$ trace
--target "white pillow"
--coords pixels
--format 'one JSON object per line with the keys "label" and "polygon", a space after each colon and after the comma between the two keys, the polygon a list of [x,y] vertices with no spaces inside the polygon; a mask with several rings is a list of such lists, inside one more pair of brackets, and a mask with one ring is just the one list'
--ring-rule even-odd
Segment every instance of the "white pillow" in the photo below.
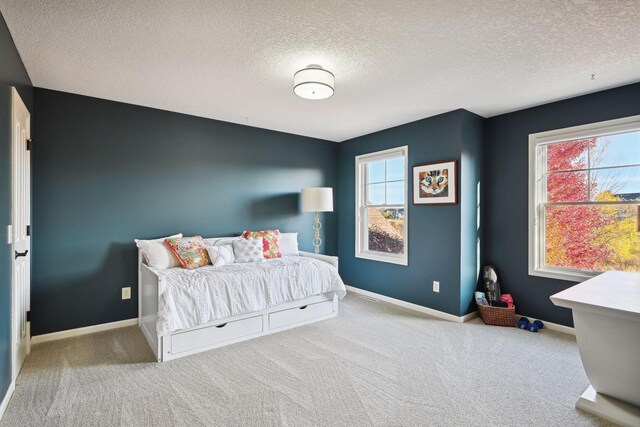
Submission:
{"label": "white pillow", "polygon": [[298,232],[294,233],[281,233],[279,237],[279,243],[280,251],[283,256],[292,256],[290,255],[299,256],[298,241]]}
{"label": "white pillow", "polygon": [[233,248],[237,263],[244,263],[262,261],[264,260],[263,245],[263,238],[253,238],[251,239],[244,239],[233,241]]}
{"label": "white pillow", "polygon": [[242,236],[237,236],[233,237],[221,237],[207,238],[203,239],[205,243],[205,246],[231,245],[233,241],[243,239]]}
{"label": "white pillow", "polygon": [[231,263],[235,263],[235,257],[233,247],[231,244],[224,244],[226,245],[212,246],[206,246],[211,262],[214,267],[219,267]]}
{"label": "white pillow", "polygon": [[137,246],[141,251],[146,264],[151,268],[162,269],[177,267],[181,266],[180,262],[176,255],[164,244],[164,240],[168,238],[181,238],[183,237],[182,233],[152,240],[144,240],[134,239]]}

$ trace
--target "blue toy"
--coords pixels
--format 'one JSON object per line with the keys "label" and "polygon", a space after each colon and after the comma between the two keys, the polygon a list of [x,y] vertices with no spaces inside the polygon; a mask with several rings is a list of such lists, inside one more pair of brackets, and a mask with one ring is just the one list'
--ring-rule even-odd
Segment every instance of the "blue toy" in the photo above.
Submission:
{"label": "blue toy", "polygon": [[543,322],[539,320],[536,320],[532,323],[535,324],[538,328],[539,329],[543,329],[544,327],[544,326]]}
{"label": "blue toy", "polygon": [[538,320],[535,320],[532,324],[527,317],[521,317],[518,323],[518,328],[525,330],[525,329],[530,331],[531,332],[538,332],[539,330],[544,328],[544,325],[542,321]]}
{"label": "blue toy", "polygon": [[521,317],[518,323],[518,328],[523,329],[528,329],[530,324],[529,319],[526,317]]}

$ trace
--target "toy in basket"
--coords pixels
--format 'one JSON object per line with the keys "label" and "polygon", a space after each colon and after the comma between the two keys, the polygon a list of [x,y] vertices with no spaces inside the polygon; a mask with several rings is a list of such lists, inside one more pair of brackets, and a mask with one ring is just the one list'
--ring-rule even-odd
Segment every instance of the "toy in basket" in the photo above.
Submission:
{"label": "toy in basket", "polygon": [[515,307],[511,295],[507,294],[502,295],[496,269],[492,266],[485,266],[483,269],[483,282],[485,292],[475,292],[475,298],[480,316],[485,324],[491,325],[515,327]]}

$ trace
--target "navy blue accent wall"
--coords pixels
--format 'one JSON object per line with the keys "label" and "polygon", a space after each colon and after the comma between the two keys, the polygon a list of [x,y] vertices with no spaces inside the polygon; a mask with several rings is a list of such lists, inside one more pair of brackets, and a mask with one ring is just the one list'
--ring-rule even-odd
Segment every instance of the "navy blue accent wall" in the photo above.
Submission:
{"label": "navy blue accent wall", "polygon": [[528,274],[528,134],[620,118],[640,114],[640,83],[626,86],[548,104],[491,118],[487,124],[486,178],[487,200],[486,237],[488,241],[486,256],[488,262],[496,265],[500,272],[505,290],[513,295],[520,313],[565,325],[573,325],[570,310],[556,307],[549,301],[549,296],[574,285],[574,282],[537,277]]}
{"label": "navy blue accent wall", "polygon": [[[32,330],[34,335],[137,317],[137,256],[133,238],[153,238],[181,232],[187,235],[217,236],[236,235],[247,229],[278,228],[283,231],[298,231],[302,250],[312,250],[312,214],[299,212],[299,193],[302,187],[329,186],[337,190],[337,144],[325,141],[109,101],[36,88],[35,97],[38,119],[35,129],[36,145],[33,150],[33,221]],[[337,212],[323,214],[323,251],[337,255]],[[121,301],[121,289],[132,285],[133,299]]]}
{"label": "navy blue accent wall", "polygon": [[0,159],[1,163],[0,168],[0,400],[3,399],[11,381],[11,254],[11,245],[7,244],[6,226],[11,223],[11,190],[10,186],[11,174],[11,87],[15,85],[28,109],[32,112],[33,91],[31,82],[3,18],[0,14]]}
{"label": "navy blue accent wall", "polygon": [[[340,144],[339,167],[340,178],[339,205],[339,242],[340,272],[345,283],[363,289],[445,312],[458,316],[467,312],[471,293],[475,289],[476,281],[473,273],[477,256],[475,243],[480,232],[475,228],[476,189],[482,173],[481,150],[484,123],[482,118],[464,110],[457,110],[350,140]],[[409,146],[409,209],[408,215],[409,245],[409,265],[405,266],[357,258],[355,258],[355,156],[396,147]],[[412,167],[417,164],[432,163],[453,159],[459,160],[459,199],[466,202],[455,205],[412,205]],[[435,293],[431,290],[434,279],[440,281],[440,293]],[[474,217],[462,220],[461,216],[463,212]]]}

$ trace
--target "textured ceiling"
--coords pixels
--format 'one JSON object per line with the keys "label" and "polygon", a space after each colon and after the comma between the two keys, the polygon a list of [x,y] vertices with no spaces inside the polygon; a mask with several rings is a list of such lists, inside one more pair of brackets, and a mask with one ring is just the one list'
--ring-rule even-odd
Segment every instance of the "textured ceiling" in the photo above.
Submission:
{"label": "textured ceiling", "polygon": [[[297,1],[209,0],[0,0],[0,7],[35,86],[130,103],[336,141],[343,140],[461,107],[486,117],[576,95],[640,81],[640,0],[349,0]],[[309,64],[320,64],[336,75],[336,95],[323,101],[306,101],[292,94],[293,73]]]}

